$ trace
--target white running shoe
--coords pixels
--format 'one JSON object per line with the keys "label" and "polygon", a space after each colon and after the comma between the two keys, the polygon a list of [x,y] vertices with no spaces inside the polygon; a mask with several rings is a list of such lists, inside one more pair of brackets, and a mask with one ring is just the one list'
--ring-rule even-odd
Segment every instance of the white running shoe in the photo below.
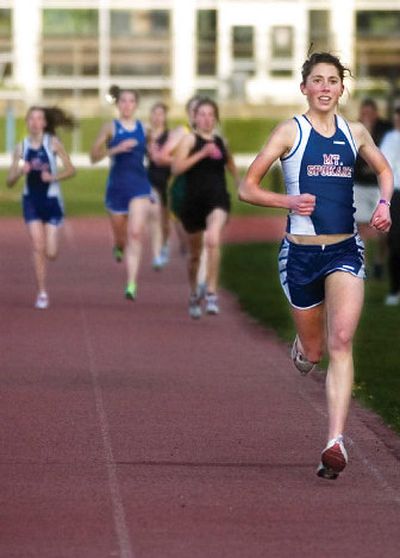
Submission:
{"label": "white running shoe", "polygon": [[207,283],[205,282],[199,282],[197,286],[197,295],[200,300],[202,300],[206,297],[207,291]]}
{"label": "white running shoe", "polygon": [[339,434],[339,436],[330,440],[321,454],[321,462],[317,470],[317,475],[322,478],[332,480],[336,479],[346,466],[348,462],[348,455],[343,443],[343,436]]}
{"label": "white running shoe", "polygon": [[169,246],[166,244],[161,248],[160,257],[163,266],[168,264],[169,262]]}
{"label": "white running shoe", "polygon": [[47,309],[49,305],[49,300],[48,296],[46,292],[42,291],[38,295],[35,302],[35,308],[38,309]]}
{"label": "white running shoe", "polygon": [[164,265],[164,262],[161,256],[158,256],[154,257],[152,262],[152,266],[155,271],[158,271],[162,269]]}
{"label": "white running shoe", "polygon": [[301,375],[305,376],[311,371],[312,371],[317,364],[310,361],[299,351],[298,346],[298,336],[296,335],[291,351],[291,357],[296,368],[300,371]]}
{"label": "white running shoe", "polygon": [[202,316],[202,312],[200,304],[200,300],[197,294],[191,294],[190,298],[189,299],[189,314],[192,319],[198,319]]}
{"label": "white running shoe", "polygon": [[211,315],[215,315],[219,314],[220,311],[218,303],[218,299],[217,295],[213,294],[206,294],[205,300],[206,302],[206,308],[205,310],[207,314]]}

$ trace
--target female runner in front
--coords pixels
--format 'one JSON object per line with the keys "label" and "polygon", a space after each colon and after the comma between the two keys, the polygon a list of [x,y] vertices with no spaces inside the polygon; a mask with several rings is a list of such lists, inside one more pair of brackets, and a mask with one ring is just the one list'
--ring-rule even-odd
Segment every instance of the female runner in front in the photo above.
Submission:
{"label": "female runner in front", "polygon": [[[306,113],[281,123],[272,133],[265,146],[250,167],[240,187],[240,199],[256,205],[289,209],[287,232],[281,246],[279,257],[279,267],[282,286],[289,301],[298,334],[292,348],[293,362],[303,375],[308,373],[321,358],[326,347],[329,358],[326,385],[329,422],[327,444],[322,453],[317,475],[334,480],[345,467],[348,457],[342,440],[351,397],[354,372],[353,368],[352,343],[362,309],[364,292],[364,271],[363,244],[357,233],[354,219],[353,192],[354,164],[357,152],[366,160],[378,177],[381,198],[371,217],[371,226],[382,232],[388,231],[391,223],[389,209],[393,186],[393,177],[389,166],[362,123],[349,123],[337,114],[337,106],[344,89],[343,82],[346,70],[338,58],[328,53],[315,53],[303,64],[301,90],[307,99],[308,109]],[[287,193],[279,194],[263,190],[260,186],[261,180],[277,159],[281,160]]]}

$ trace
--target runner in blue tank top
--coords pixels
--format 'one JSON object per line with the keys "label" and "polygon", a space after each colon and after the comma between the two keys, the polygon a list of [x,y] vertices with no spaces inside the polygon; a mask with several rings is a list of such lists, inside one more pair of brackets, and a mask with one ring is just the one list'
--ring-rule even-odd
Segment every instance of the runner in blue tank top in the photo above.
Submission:
{"label": "runner in blue tank top", "polygon": [[106,207],[109,213],[114,237],[114,245],[113,252],[117,261],[121,261],[124,253],[127,267],[127,282],[125,290],[125,296],[129,301],[136,298],[137,287],[136,283],[142,248],[142,241],[146,217],[149,209],[151,188],[144,165],[144,158],[146,147],[146,137],[142,123],[134,118],[139,94],[132,90],[121,90],[113,85],[109,93],[115,100],[119,114],[119,118],[105,124],[100,131],[91,150],[91,159],[94,163],[99,161],[108,155],[112,161],[107,183],[105,202]]}
{"label": "runner in blue tank top", "polygon": [[[46,309],[49,305],[49,299],[46,286],[46,260],[54,260],[58,253],[58,228],[63,223],[64,211],[61,190],[59,182],[73,175],[75,170],[61,142],[55,135],[57,126],[72,127],[74,123],[73,119],[56,107],[51,108],[34,106],[29,109],[26,117],[26,121],[29,134],[15,149],[12,163],[7,178],[7,186],[12,187],[21,176],[25,176],[25,181],[22,199],[24,219],[27,225],[32,242],[35,271],[38,288],[38,293],[35,304],[37,309]],[[56,156],[59,156],[63,165],[63,169],[57,171]]]}
{"label": "runner in blue tank top", "polygon": [[[328,442],[321,455],[321,462],[317,470],[319,477],[335,479],[346,465],[348,456],[342,439],[351,399],[353,376],[352,340],[357,327],[363,303],[364,273],[363,246],[354,222],[353,187],[354,164],[357,152],[365,159],[377,175],[381,198],[372,215],[370,225],[379,231],[387,232],[391,224],[389,207],[393,189],[393,177],[389,165],[362,124],[347,122],[336,113],[338,102],[344,90],[344,77],[347,71],[338,58],[328,53],[315,53],[303,64],[301,90],[307,99],[308,109],[305,114],[281,123],[274,131],[264,147],[250,167],[240,187],[240,197],[243,201],[262,206],[285,208],[289,210],[287,230],[279,255],[279,267],[282,286],[289,301],[298,334],[292,346],[292,360],[303,375],[311,371],[327,349],[329,360],[326,382],[328,410]],[[281,159],[287,194],[281,194],[265,191],[260,186],[261,180],[277,159]]]}

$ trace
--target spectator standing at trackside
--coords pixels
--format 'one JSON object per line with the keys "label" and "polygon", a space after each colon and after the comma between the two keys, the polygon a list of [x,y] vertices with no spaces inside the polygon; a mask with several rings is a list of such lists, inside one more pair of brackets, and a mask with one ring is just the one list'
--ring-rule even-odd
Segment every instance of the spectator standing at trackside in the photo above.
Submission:
{"label": "spectator standing at trackside", "polygon": [[394,177],[394,193],[391,202],[390,212],[391,210],[392,225],[387,237],[388,255],[387,259],[389,278],[389,293],[385,299],[385,304],[391,306],[400,304],[400,105],[395,109],[393,119],[394,129],[386,134],[383,139],[381,145],[381,150],[391,165]]}
{"label": "spectator standing at trackside", "polygon": [[[369,223],[380,197],[379,189],[376,175],[370,167],[359,154],[356,159],[354,174],[354,198],[356,210],[355,217],[359,232],[365,243],[366,237],[371,235],[371,230]],[[385,134],[392,129],[392,125],[390,121],[380,118],[377,104],[374,99],[369,98],[365,98],[361,103],[359,111],[359,121],[366,127],[370,134],[376,145],[380,146],[382,140]],[[373,259],[372,274],[377,279],[381,279],[383,275],[385,253],[386,249],[386,237],[378,232],[374,234],[376,241],[376,247]]]}

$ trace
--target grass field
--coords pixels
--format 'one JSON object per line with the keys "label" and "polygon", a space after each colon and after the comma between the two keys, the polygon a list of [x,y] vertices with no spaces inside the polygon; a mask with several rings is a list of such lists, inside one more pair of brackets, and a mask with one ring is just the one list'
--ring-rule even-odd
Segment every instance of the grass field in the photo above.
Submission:
{"label": "grass field", "polygon": [[[264,143],[271,130],[276,122],[268,119],[253,119],[225,119],[221,124],[221,128],[224,135],[228,140],[230,147],[233,152],[250,153],[257,152]],[[66,147],[69,152],[74,148],[75,151],[88,152],[104,120],[97,118],[82,118],[79,123],[79,127],[73,132],[60,129],[60,136]],[[16,121],[16,141],[20,141],[26,133],[25,124],[24,119],[18,118]],[[5,152],[5,134],[0,135],[0,152]],[[0,129],[5,131],[5,125],[4,118],[0,118]],[[172,127],[179,123],[175,121],[170,123]]]}
{"label": "grass field", "polygon": [[[107,170],[99,168],[79,169],[74,177],[62,183],[62,188],[65,201],[67,216],[101,215],[105,213],[103,201],[107,174]],[[20,200],[23,182],[22,178],[12,189],[7,188],[5,183],[7,171],[3,169],[0,173],[0,217],[21,215]],[[232,213],[241,215],[254,214],[266,214],[267,210],[239,202],[232,181],[228,176],[229,189],[231,193],[232,207]],[[272,170],[270,175],[265,182],[266,186],[277,191],[282,190],[282,178],[280,169],[277,167]]]}
{"label": "grass field", "polygon": [[[398,307],[386,307],[383,302],[387,287],[386,281],[366,280],[366,295],[364,309],[355,340],[354,353],[356,372],[354,395],[367,406],[379,413],[390,426],[400,433],[400,379],[397,349],[400,316]],[[277,269],[277,260],[278,244],[255,243],[246,245],[229,245],[224,248],[222,272],[222,284],[237,295],[243,309],[263,324],[274,329],[283,340],[291,343],[295,333],[286,299],[280,287]]]}
{"label": "grass field", "polygon": [[[92,215],[100,215],[104,214],[103,202],[107,171],[95,167],[91,169],[79,169],[76,176],[62,184],[67,214],[71,216]],[[264,143],[275,122],[267,119],[250,119],[246,120],[228,119],[222,123],[222,129],[233,153],[256,153]],[[79,151],[88,152],[95,137],[102,123],[101,119],[81,119],[79,128],[75,133],[79,137],[74,140],[71,132],[61,132],[60,136],[68,151],[70,152],[75,141]],[[22,185],[22,180],[11,190],[7,189],[5,185],[6,170],[0,170],[0,216],[16,216],[20,214],[20,206],[19,202]],[[231,180],[229,180],[229,186],[232,196],[232,209],[234,214],[265,214],[265,209],[253,207],[247,204],[239,203]],[[274,168],[265,182],[265,186],[275,191],[282,191],[282,177],[279,168]],[[25,124],[23,119],[18,119],[16,129],[17,141],[21,140],[25,133]],[[5,138],[3,134],[0,138],[0,152],[5,151]],[[4,118],[0,118],[0,126],[2,123],[4,128]]]}

